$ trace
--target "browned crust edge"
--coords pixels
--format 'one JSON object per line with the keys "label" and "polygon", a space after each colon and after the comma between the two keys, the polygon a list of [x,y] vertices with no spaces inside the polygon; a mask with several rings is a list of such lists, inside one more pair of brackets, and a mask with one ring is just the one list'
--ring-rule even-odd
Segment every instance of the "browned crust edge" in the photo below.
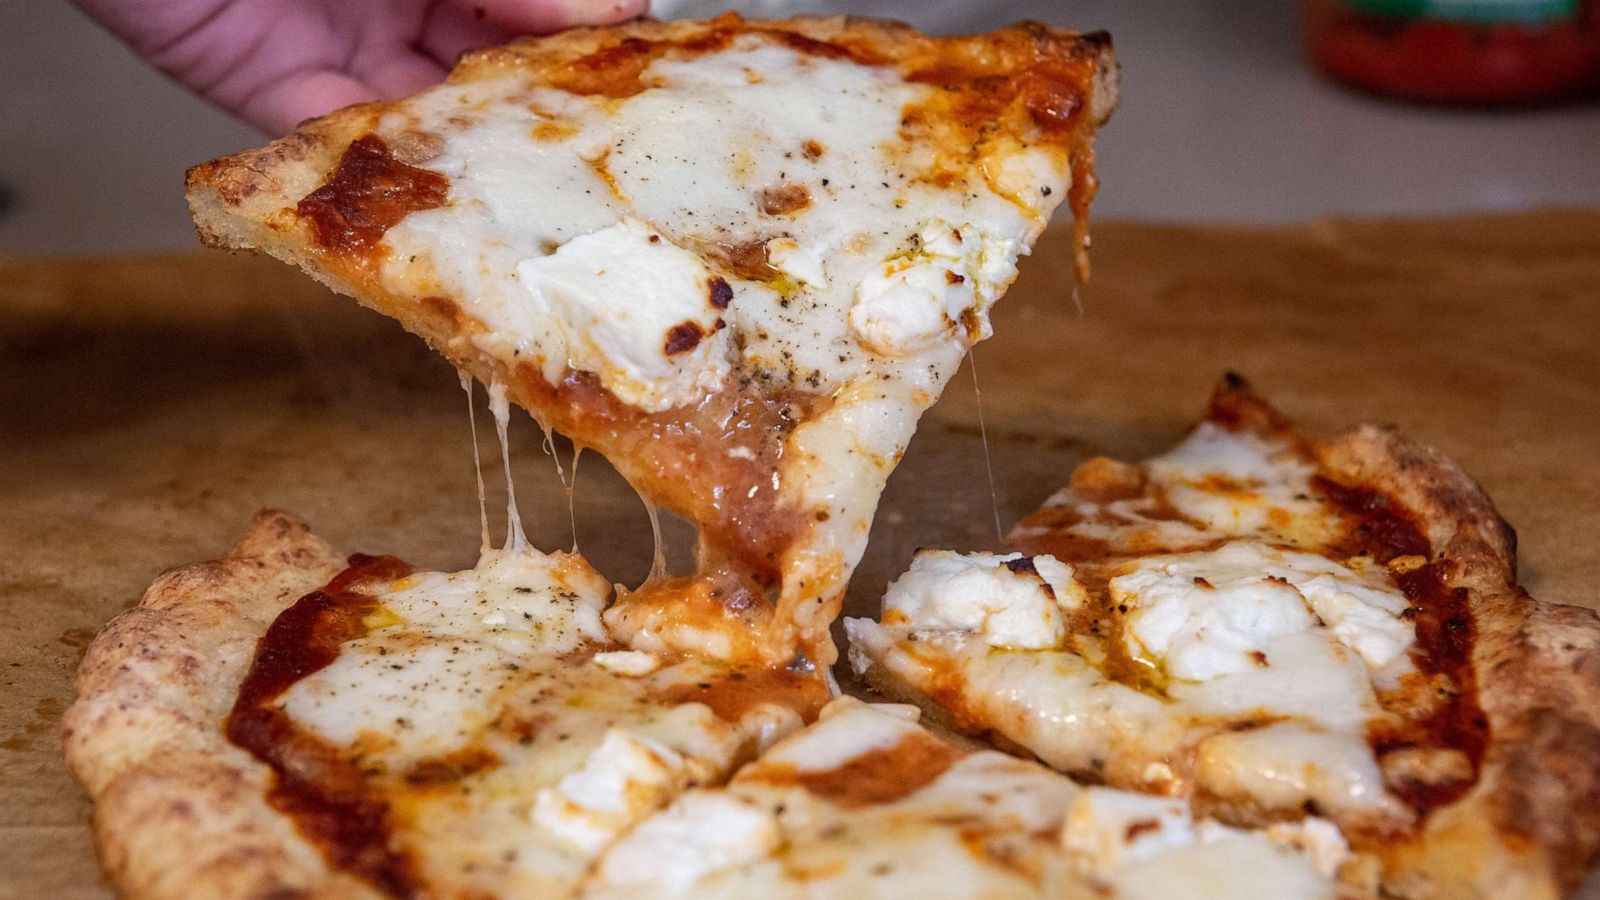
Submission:
{"label": "browned crust edge", "polygon": [[62,737],[68,766],[94,802],[92,826],[103,870],[121,895],[136,898],[315,896],[374,897],[370,887],[327,866],[321,854],[265,801],[271,775],[267,767],[227,741],[221,729],[261,635],[280,611],[329,580],[345,563],[297,517],[268,509],[257,514],[243,538],[223,558],[168,571],[149,588],[137,606],[114,618],[90,646],[78,672],[78,698],[63,717]]}
{"label": "browned crust edge", "polygon": [[1440,452],[1411,440],[1392,427],[1365,425],[1322,447],[1322,464],[1337,477],[1376,489],[1400,502],[1426,529],[1436,559],[1444,562],[1448,586],[1467,589],[1475,630],[1473,661],[1481,705],[1490,720],[1490,738],[1477,785],[1463,799],[1430,815],[1419,841],[1395,849],[1390,880],[1400,893],[1445,897],[1558,896],[1577,888],[1600,851],[1600,616],[1592,609],[1537,602],[1516,583],[1515,535],[1478,483]]}

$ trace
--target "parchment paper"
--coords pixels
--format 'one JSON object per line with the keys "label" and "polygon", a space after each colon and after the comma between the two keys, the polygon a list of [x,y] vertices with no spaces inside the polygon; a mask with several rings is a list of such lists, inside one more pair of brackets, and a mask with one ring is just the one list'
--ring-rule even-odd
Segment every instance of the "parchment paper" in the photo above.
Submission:
{"label": "parchment paper", "polygon": [[[1393,422],[1453,455],[1483,482],[1522,537],[1523,582],[1541,599],[1590,605],[1600,534],[1600,213],[1555,213],[1413,222],[1324,222],[1283,230],[1096,223],[1093,280],[1075,299],[1064,232],[1049,234],[996,314],[997,337],[975,351],[995,489],[991,498],[972,376],[962,372],[928,417],[889,488],[849,605],[854,614],[872,614],[878,593],[916,547],[993,544],[996,514],[1006,526],[1056,488],[1076,462],[1095,452],[1135,457],[1157,451],[1182,433],[1222,371],[1233,368],[1308,427],[1330,432],[1363,419]],[[451,370],[398,327],[271,261],[201,251],[167,258],[0,262],[0,897],[104,896],[85,825],[88,808],[60,762],[57,719],[72,697],[72,671],[92,634],[164,569],[220,554],[262,505],[297,511],[344,551],[394,552],[424,566],[465,567],[476,557],[478,523],[465,399]],[[650,535],[641,503],[595,456],[581,463],[574,514],[581,548],[615,581],[638,582],[649,565]],[[543,547],[564,547],[573,540],[567,504],[538,430],[522,416],[512,435],[517,487],[531,536]],[[493,436],[479,413],[493,510],[499,492]]]}

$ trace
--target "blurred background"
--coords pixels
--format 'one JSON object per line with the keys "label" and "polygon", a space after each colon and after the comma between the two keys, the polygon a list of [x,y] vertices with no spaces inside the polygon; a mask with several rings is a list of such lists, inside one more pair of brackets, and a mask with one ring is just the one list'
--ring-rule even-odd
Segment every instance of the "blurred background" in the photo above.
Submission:
{"label": "blurred background", "polygon": [[[1124,103],[1099,144],[1103,189],[1094,211],[1099,217],[1274,223],[1334,215],[1415,215],[1557,206],[1600,206],[1600,106],[1593,101],[1510,110],[1417,107],[1348,91],[1319,78],[1306,62],[1298,4],[1284,0],[1076,0],[835,0],[828,2],[658,0],[658,15],[710,14],[730,6],[751,14],[783,15],[799,11],[850,11],[905,19],[936,33],[979,30],[1024,18],[1113,33],[1124,71]],[[105,254],[187,248],[195,243],[181,199],[181,173],[190,164],[260,142],[264,136],[193,97],[145,66],[63,0],[0,0],[0,253],[13,254]]]}

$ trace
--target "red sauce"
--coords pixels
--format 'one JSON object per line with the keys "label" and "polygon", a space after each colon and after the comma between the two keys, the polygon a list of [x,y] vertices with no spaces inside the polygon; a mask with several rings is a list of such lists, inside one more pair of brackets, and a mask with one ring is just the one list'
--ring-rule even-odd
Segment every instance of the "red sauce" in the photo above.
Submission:
{"label": "red sauce", "polygon": [[930,735],[921,733],[908,736],[897,744],[858,755],[836,768],[824,770],[806,770],[787,765],[765,764],[755,769],[754,776],[767,783],[799,785],[811,793],[842,807],[855,808],[893,802],[911,794],[934,781],[952,766],[962,755],[956,748]]}
{"label": "red sauce", "polygon": [[370,133],[350,143],[328,181],[304,197],[296,206],[297,215],[311,223],[317,242],[328,249],[348,254],[372,254],[386,232],[412,212],[440,207],[446,203],[450,184],[443,175],[398,162],[382,139]]}
{"label": "red sauce", "polygon": [[[1456,749],[1471,762],[1474,777],[1436,784],[1395,782],[1388,787],[1421,814],[1455,800],[1473,785],[1490,735],[1489,721],[1478,702],[1478,690],[1472,661],[1475,625],[1466,590],[1448,586],[1438,563],[1430,562],[1397,574],[1396,582],[1410,603],[1416,638],[1410,657],[1425,679],[1417,679],[1416,689],[1428,692],[1426,704],[1408,703],[1406,695],[1378,697],[1383,705],[1404,704],[1398,711],[1400,723],[1375,725],[1367,735],[1380,759],[1387,752],[1415,748]],[[1343,553],[1369,555],[1382,564],[1401,557],[1432,558],[1431,542],[1409,513],[1383,494],[1368,489],[1348,487],[1319,476],[1315,486],[1346,514],[1352,525]]]}
{"label": "red sauce", "polygon": [[[762,588],[779,584],[782,554],[802,535],[808,518],[803,512],[782,506],[771,482],[784,444],[794,426],[819,414],[826,399],[786,388],[767,393],[753,385],[720,391],[698,405],[649,413],[619,401],[590,373],[570,372],[556,385],[549,384],[537,367],[525,366],[516,371],[523,405],[541,412],[549,427],[605,454],[639,489],[700,526],[701,536],[722,558],[739,564]],[[731,457],[726,451],[737,445],[751,450],[752,458]]]}
{"label": "red sauce", "polygon": [[274,702],[297,681],[333,663],[343,644],[367,633],[366,617],[377,609],[377,601],[358,590],[364,582],[393,580],[409,573],[411,568],[394,557],[351,556],[348,568],[321,590],[307,594],[277,617],[258,643],[256,653],[224,729],[229,740],[270,766],[276,776],[266,800],[295,823],[299,831],[322,850],[330,864],[397,896],[413,896],[419,891],[415,862],[391,843],[390,806],[359,765],[314,735],[298,727]]}
{"label": "red sauce", "polygon": [[706,705],[721,718],[735,722],[758,705],[772,703],[794,710],[807,722],[813,721],[817,713],[830,699],[830,692],[818,673],[797,672],[780,667],[731,672],[701,683],[676,685],[662,697],[670,703],[698,702]]}

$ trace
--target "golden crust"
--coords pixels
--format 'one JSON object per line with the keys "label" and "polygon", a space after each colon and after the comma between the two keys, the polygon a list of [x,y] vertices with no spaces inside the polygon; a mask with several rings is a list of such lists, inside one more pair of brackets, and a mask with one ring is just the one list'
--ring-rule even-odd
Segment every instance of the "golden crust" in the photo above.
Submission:
{"label": "golden crust", "polygon": [[1448,585],[1467,590],[1475,632],[1473,664],[1482,709],[1489,716],[1491,736],[1475,788],[1458,802],[1431,814],[1418,841],[1395,848],[1389,881],[1403,895],[1469,897],[1558,896],[1577,887],[1600,849],[1600,617],[1593,610],[1537,602],[1516,584],[1515,535],[1478,484],[1438,451],[1419,445],[1392,428],[1364,426],[1323,446],[1322,459],[1327,470],[1396,499],[1425,526],[1436,558],[1446,563]]}
{"label": "golden crust", "polygon": [[156,580],[137,606],[111,621],[89,648],[78,673],[78,699],[63,718],[63,740],[68,765],[94,801],[93,828],[103,868],[121,894],[136,898],[183,898],[199,896],[372,896],[367,885],[328,868],[319,852],[265,801],[271,774],[266,766],[226,740],[222,727],[261,635],[280,611],[329,580],[345,563],[297,517],[265,510],[257,515],[242,540],[222,558],[177,569]]}

